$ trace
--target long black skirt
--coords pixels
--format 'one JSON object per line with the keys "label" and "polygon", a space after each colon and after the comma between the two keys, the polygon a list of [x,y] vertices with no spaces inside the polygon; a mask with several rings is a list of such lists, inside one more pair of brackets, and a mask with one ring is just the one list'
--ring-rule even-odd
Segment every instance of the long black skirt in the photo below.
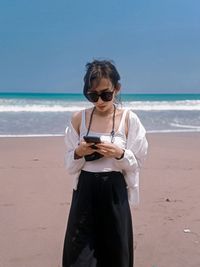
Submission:
{"label": "long black skirt", "polygon": [[67,229],[64,243],[63,256],[63,267],[133,267],[133,239],[131,215],[127,195],[126,182],[125,184],[124,176],[119,172],[104,172],[98,173],[81,171],[78,184],[77,190],[74,190],[72,200],[68,221]]}

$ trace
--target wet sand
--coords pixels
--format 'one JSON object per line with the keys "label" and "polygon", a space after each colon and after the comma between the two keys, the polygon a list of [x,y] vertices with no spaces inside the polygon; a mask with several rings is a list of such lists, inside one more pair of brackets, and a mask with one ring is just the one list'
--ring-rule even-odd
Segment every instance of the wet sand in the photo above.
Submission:
{"label": "wet sand", "polygon": [[[71,199],[72,183],[67,174],[64,167],[64,154],[65,150],[63,137],[49,137],[27,138],[0,138],[0,251],[0,266],[5,267],[61,267],[62,249],[67,220]],[[148,134],[149,148],[148,156],[141,173],[140,204],[138,208],[132,209],[134,227],[135,261],[135,267],[200,267],[200,211],[199,207],[200,183],[200,133],[172,133],[168,134]]]}

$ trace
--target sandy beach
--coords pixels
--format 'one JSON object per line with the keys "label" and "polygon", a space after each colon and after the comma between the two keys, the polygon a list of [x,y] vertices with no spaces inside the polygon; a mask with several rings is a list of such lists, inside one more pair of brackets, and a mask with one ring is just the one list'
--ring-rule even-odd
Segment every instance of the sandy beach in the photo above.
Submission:
{"label": "sandy beach", "polygon": [[[27,137],[23,138],[0,138],[0,251],[0,267],[61,267],[62,249],[67,220],[71,199],[72,183],[67,174],[64,167],[64,156],[65,150],[63,137]],[[168,134],[148,134],[149,148],[148,157],[141,172],[140,203],[139,207],[132,209],[134,227],[135,261],[135,267],[200,267],[200,211],[199,207],[200,185],[200,133],[170,133]]]}

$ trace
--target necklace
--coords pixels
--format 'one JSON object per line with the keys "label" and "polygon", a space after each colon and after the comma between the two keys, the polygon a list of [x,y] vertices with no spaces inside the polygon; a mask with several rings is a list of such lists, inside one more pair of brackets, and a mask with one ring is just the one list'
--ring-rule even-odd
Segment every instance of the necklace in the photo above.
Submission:
{"label": "necklace", "polygon": [[[115,130],[114,132],[115,126],[115,119],[116,107],[117,106],[113,105],[114,108],[112,120],[112,129],[110,133],[111,137],[111,142],[112,144],[114,140]],[[91,127],[93,115],[95,110],[95,107],[94,107],[91,114],[88,128],[86,135],[87,137],[88,135]]]}

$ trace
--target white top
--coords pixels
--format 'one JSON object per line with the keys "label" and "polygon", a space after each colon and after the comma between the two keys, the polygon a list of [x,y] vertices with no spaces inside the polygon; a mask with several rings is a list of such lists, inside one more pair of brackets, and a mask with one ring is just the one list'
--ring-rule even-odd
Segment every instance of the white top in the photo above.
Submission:
{"label": "white top", "polygon": [[[79,136],[71,124],[66,128],[65,135],[66,152],[65,157],[65,165],[68,172],[74,179],[74,188],[76,191],[79,175],[82,170],[96,172],[118,171],[123,172],[127,186],[129,201],[131,204],[135,205],[139,203],[139,171],[141,167],[142,163],[146,156],[147,152],[148,144],[145,136],[146,132],[137,115],[131,111],[128,111],[128,135],[126,138],[125,129],[125,119],[127,111],[126,108],[123,113],[119,127],[115,134],[114,143],[125,150],[124,156],[122,159],[118,160],[114,158],[103,158],[93,161],[85,161],[85,157],[78,159],[74,159],[74,151],[80,141],[87,132],[87,129],[85,125],[85,110],[82,111],[82,118],[80,130],[80,138]],[[102,141],[106,141],[111,142],[110,135],[109,133],[97,133],[90,130],[89,135],[100,136]]]}

